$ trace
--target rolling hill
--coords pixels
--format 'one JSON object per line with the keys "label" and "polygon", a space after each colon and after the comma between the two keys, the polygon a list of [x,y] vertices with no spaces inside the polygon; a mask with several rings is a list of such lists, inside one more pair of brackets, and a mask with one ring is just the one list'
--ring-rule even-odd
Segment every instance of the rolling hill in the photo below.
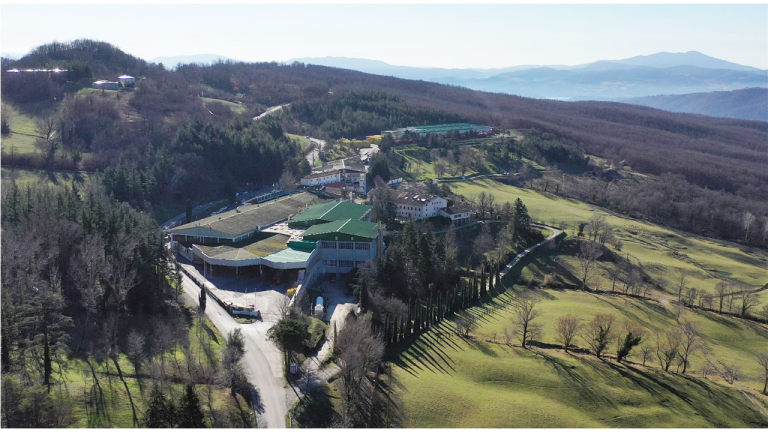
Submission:
{"label": "rolling hill", "polygon": [[661,53],[618,60],[603,60],[575,66],[556,65],[552,66],[529,65],[492,69],[459,69],[423,68],[391,65],[380,61],[340,57],[302,58],[290,60],[305,63],[360,71],[373,74],[436,82],[485,91],[507,93],[526,97],[568,100],[610,100],[617,101],[623,98],[638,97],[660,94],[679,94],[714,91],[726,91],[750,87],[768,87],[768,72],[752,67],[737,64],[711,57],[695,51],[683,53]]}
{"label": "rolling hill", "polygon": [[675,112],[693,113],[719,117],[738,118],[752,120],[768,121],[768,88],[748,88],[738,90],[718,92],[698,93],[678,95],[662,95],[628,99],[623,102]]}

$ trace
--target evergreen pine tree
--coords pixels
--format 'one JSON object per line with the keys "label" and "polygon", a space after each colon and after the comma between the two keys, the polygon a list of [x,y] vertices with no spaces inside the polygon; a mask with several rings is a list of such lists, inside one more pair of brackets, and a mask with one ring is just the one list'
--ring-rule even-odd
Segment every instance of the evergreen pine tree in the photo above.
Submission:
{"label": "evergreen pine tree", "polygon": [[183,428],[206,428],[205,417],[203,413],[199,398],[192,384],[187,384],[186,389],[184,394],[179,402],[178,417],[178,427]]}
{"label": "evergreen pine tree", "polygon": [[168,400],[157,385],[152,391],[145,415],[144,420],[144,427],[149,428],[172,428],[176,426],[176,410],[173,402]]}

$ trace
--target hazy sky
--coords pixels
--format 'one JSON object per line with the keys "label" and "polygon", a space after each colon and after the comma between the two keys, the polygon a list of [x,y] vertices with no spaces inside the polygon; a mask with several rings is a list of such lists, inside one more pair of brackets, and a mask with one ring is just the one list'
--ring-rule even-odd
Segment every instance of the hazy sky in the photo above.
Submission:
{"label": "hazy sky", "polygon": [[342,56],[375,59],[398,65],[469,68],[486,68],[530,64],[578,64],[604,59],[618,59],[664,51],[681,52],[693,50],[736,63],[768,69],[768,5],[590,5],[491,5],[485,6],[463,5],[167,5],[1,5],[0,10],[0,50],[4,53],[25,53],[39,44],[83,38],[102,40],[117,45],[126,52],[148,60],[161,56],[200,54],[217,54],[244,61],[283,61],[298,57]]}

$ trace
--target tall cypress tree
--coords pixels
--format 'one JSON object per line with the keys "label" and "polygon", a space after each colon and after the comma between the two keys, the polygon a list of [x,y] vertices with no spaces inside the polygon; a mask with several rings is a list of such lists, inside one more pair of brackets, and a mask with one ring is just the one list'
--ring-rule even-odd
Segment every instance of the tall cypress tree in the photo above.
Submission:
{"label": "tall cypress tree", "polygon": [[365,278],[362,278],[361,284],[360,295],[360,306],[363,312],[367,311],[369,306],[369,299],[368,290]]}
{"label": "tall cypress tree", "polygon": [[426,323],[426,327],[428,328],[431,326],[432,322],[433,299],[433,294],[430,292],[427,308]]}
{"label": "tall cypress tree", "polygon": [[406,335],[406,338],[410,336],[412,332],[412,298],[410,298],[408,304],[408,312],[405,331]]}
{"label": "tall cypress tree", "polygon": [[389,317],[388,314],[385,318],[384,325],[384,340],[387,345],[389,345],[390,341],[390,330]]}
{"label": "tall cypress tree", "polygon": [[486,283],[486,277],[485,266],[483,266],[481,275],[480,296],[481,298],[485,297],[486,293],[487,286]]}

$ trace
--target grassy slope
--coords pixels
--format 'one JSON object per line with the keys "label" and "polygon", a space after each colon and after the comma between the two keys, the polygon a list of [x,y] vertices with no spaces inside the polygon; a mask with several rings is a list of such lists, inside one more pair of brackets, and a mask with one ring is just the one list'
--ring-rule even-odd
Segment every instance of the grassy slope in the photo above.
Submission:
{"label": "grassy slope", "polygon": [[[755,288],[768,283],[768,253],[760,249],[747,247],[666,228],[639,220],[628,218],[599,207],[545,193],[510,186],[491,180],[452,182],[451,187],[454,192],[472,197],[484,191],[493,193],[499,203],[512,202],[518,197],[522,199],[534,219],[564,227],[572,238],[578,229],[578,223],[587,222],[593,213],[603,214],[624,243],[624,251],[642,262],[646,271],[656,280],[673,280],[678,269],[684,271],[689,281],[688,286],[714,293],[714,287],[721,280],[730,280],[740,282]],[[760,293],[761,301],[768,302],[768,290]]]}
{"label": "grassy slope", "polygon": [[3,103],[2,109],[7,110],[10,115],[10,121],[11,133],[7,136],[2,136],[2,146],[3,152],[9,153],[32,153],[37,152],[35,144],[37,133],[35,130],[35,121],[36,117],[31,113],[22,111],[8,103]]}
{"label": "grassy slope", "polygon": [[[754,426],[768,424],[768,414],[758,414],[750,403],[731,386],[698,377],[683,376],[637,365],[619,365],[612,361],[602,362],[591,356],[566,354],[559,349],[523,349],[485,341],[496,333],[498,342],[511,316],[504,304],[511,294],[505,292],[495,301],[495,307],[473,308],[470,312],[481,315],[481,327],[474,333],[475,339],[469,342],[452,334],[453,324],[448,321],[426,332],[395,354],[395,374],[404,389],[401,394],[408,427],[661,427]],[[576,313],[586,318],[597,312],[613,313],[620,321],[631,318],[644,324],[666,326],[670,319],[665,312],[636,300],[598,298],[588,293],[545,291],[541,309],[544,313],[539,320],[544,327],[542,342],[554,343],[553,323],[557,316],[567,313]],[[697,315],[691,318],[703,322],[708,341],[718,345],[716,355],[722,357],[733,355],[742,358],[751,354],[768,333],[765,327],[755,329],[736,320]],[[753,379],[746,383],[754,390],[758,383]]]}
{"label": "grassy slope", "polygon": [[[97,413],[94,406],[86,407],[86,395],[93,390],[94,384],[91,372],[86,359],[81,357],[69,358],[65,365],[65,379],[60,388],[74,398],[74,416],[78,420],[74,427],[116,427],[127,428],[133,426],[132,412],[128,395],[123,383],[120,379],[112,362],[108,362],[108,371],[104,362],[100,363],[91,358],[90,363],[94,366],[108,405],[107,414]],[[125,354],[120,354],[119,363],[137,410],[140,421],[143,417],[152,388],[155,382],[151,376],[149,361],[145,361],[138,378],[135,370]],[[169,380],[166,384],[174,400],[178,400],[184,390],[184,383],[187,378],[185,356],[179,347],[174,354],[166,354],[165,365]],[[223,347],[225,342],[223,337],[209,321],[205,319],[204,330],[207,335],[203,340],[217,356]],[[214,409],[219,410],[237,409],[227,389],[214,386],[212,396]],[[201,340],[198,336],[199,322],[195,320],[189,331],[190,350],[204,357]],[[208,395],[206,386],[199,384],[196,388],[204,409],[207,409]],[[246,412],[250,411],[247,403],[238,395],[238,401]],[[159,356],[156,361],[160,363]]]}
{"label": "grassy slope", "polygon": [[238,115],[244,113],[248,109],[244,105],[224,100],[220,99],[211,98],[205,97],[201,97],[203,103],[207,103],[216,102],[220,103],[230,108],[233,112],[233,113]]}
{"label": "grassy slope", "polygon": [[22,188],[27,185],[34,185],[40,182],[47,184],[59,186],[65,185],[69,186],[73,183],[79,186],[84,185],[90,177],[87,173],[80,173],[57,171],[40,170],[2,167],[1,171],[2,185],[4,191],[11,179],[15,180],[18,187]]}

